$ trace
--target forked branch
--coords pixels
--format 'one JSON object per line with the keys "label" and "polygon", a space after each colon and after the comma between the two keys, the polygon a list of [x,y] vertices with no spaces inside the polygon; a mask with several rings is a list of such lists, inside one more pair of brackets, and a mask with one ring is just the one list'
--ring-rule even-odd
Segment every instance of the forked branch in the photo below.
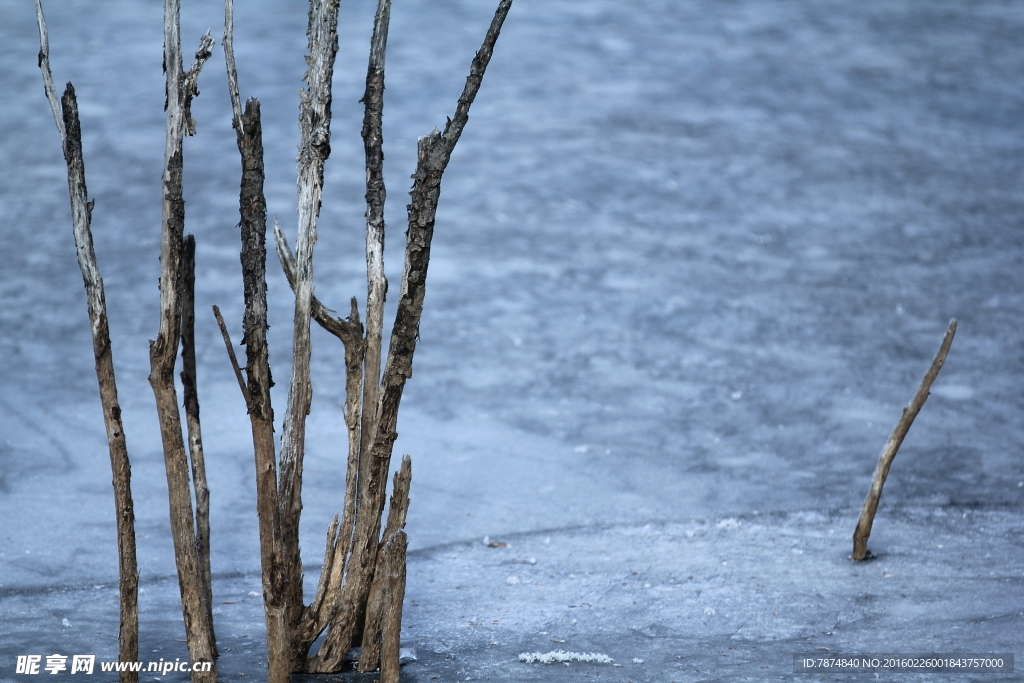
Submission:
{"label": "forked branch", "polygon": [[[400,296],[378,399],[374,403],[375,416],[371,438],[363,440],[369,447],[361,451],[357,517],[351,553],[337,610],[324,643],[310,667],[313,672],[330,672],[340,668],[347,651],[362,626],[355,618],[366,604],[374,574],[380,540],[381,517],[385,501],[385,481],[397,432],[397,413],[406,380],[412,375],[412,362],[418,336],[424,298],[426,277],[442,176],[464,127],[512,0],[501,0],[480,49],[472,62],[469,75],[453,119],[449,120],[443,134],[436,131],[419,140],[417,165],[408,212],[408,222]],[[372,48],[368,82],[375,76],[374,48]],[[367,165],[369,178],[372,160],[368,155]],[[363,103],[369,108],[373,101],[367,99]],[[372,92],[372,84],[368,83],[367,92]]]}
{"label": "forked branch", "polygon": [[[164,65],[166,73],[167,115],[161,237],[160,324],[157,336],[150,344],[151,384],[156,399],[167,478],[171,527],[189,655],[192,662],[213,661],[215,657],[215,642],[209,612],[205,609],[203,583],[196,543],[196,534],[188,458],[183,437],[174,374],[181,324],[180,284],[184,226],[184,202],[182,194],[183,137],[195,130],[189,114],[191,98],[198,92],[196,85],[201,68],[210,55],[213,42],[208,32],[202,39],[190,71],[184,73],[181,62],[179,0],[164,0]],[[192,672],[192,683],[213,683],[216,679],[215,665],[210,672]]]}

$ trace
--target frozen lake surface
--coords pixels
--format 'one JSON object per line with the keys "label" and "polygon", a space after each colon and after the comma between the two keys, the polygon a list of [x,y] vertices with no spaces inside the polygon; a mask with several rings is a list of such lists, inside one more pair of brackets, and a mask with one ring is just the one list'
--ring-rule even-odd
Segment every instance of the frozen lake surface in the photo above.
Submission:
{"label": "frozen lake surface", "polygon": [[[1023,1],[798,3],[775,0],[515,0],[462,141],[445,176],[414,376],[405,391],[396,452],[414,460],[404,639],[418,651],[402,680],[791,681],[794,652],[1024,653],[1024,73]],[[71,235],[64,163],[36,64],[38,42],[31,2],[0,0],[0,238],[0,682],[13,681],[16,654],[116,653],[116,555],[110,475],[81,282]],[[67,0],[46,5],[55,80],[73,80],[80,102],[97,253],[104,278],[133,476],[141,578],[141,657],[184,656],[161,451],[148,375],[148,339],[156,335],[160,181],[164,135],[161,13],[157,2]],[[199,384],[212,502],[214,592],[224,680],[259,679],[264,664],[252,458],[248,420],[208,306],[219,304],[237,340],[242,315],[237,224],[238,161],[219,47],[204,70],[193,111],[200,132],[185,143],[187,230],[196,234]],[[396,292],[414,142],[450,115],[494,6],[489,1],[411,0],[393,6],[385,106],[386,177],[391,197],[386,265]],[[333,134],[316,262],[317,296],[336,310],[364,294],[361,98],[374,2],[345,0],[335,81]],[[269,209],[293,235],[297,92],[304,69],[306,7],[299,1],[248,0],[235,9],[241,92],[263,102]],[[343,497],[342,358],[337,341],[317,330],[302,534],[309,581],[317,574],[324,530]],[[850,562],[850,537],[879,451],[927,367],[952,317],[960,326],[945,367],[892,467],[870,544],[878,560]],[[288,287],[271,262],[271,340],[278,416],[284,412],[291,323]],[[182,34],[189,53],[208,28],[221,33],[220,4],[184,1]],[[606,653],[615,663],[521,664],[520,652]],[[1014,680],[1014,674],[980,674],[962,680]],[[951,680],[948,674],[914,674],[916,680]]]}

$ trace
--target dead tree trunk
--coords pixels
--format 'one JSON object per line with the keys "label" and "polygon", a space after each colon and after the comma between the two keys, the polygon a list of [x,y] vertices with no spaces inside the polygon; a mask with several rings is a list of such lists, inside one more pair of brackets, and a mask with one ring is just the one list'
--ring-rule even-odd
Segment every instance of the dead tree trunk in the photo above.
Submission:
{"label": "dead tree trunk", "polygon": [[291,652],[285,600],[286,578],[278,497],[278,481],[272,407],[270,390],[273,385],[267,341],[266,232],[266,204],[264,192],[264,167],[260,108],[258,99],[248,99],[244,113],[241,106],[233,48],[233,1],[225,0],[225,30],[223,42],[237,145],[241,156],[242,172],[240,199],[241,258],[244,296],[243,343],[246,348],[246,383],[238,366],[219,310],[215,310],[241,388],[245,397],[250,420],[254,447],[261,559],[268,654],[268,683],[284,683],[289,680],[291,669]]}
{"label": "dead tree trunk", "polygon": [[[257,490],[271,682],[287,681],[283,643],[288,642],[291,671],[339,672],[352,645],[363,642],[360,670],[382,669],[382,680],[397,681],[401,607],[404,594],[406,538],[404,532],[412,465],[406,456],[396,477],[387,526],[381,534],[387,474],[396,437],[397,412],[406,380],[411,377],[441,178],[463,128],[512,0],[502,0],[475,59],[454,116],[443,130],[421,139],[411,202],[399,306],[382,375],[383,313],[387,284],[383,270],[385,188],[383,178],[382,125],[385,56],[391,0],[378,0],[368,66],[362,134],[366,159],[366,195],[367,325],[364,333],[354,297],[347,320],[336,317],[312,294],[312,255],[330,138],[331,79],[337,46],[337,0],[310,0],[306,88],[301,94],[298,188],[298,237],[294,254],[275,224],[276,249],[295,297],[292,372],[279,461],[275,459],[269,394],[270,374],[266,348],[265,215],[258,101],[250,99],[242,113],[232,45],[232,0],[225,0],[225,51],[236,132],[244,170],[240,202],[245,313],[244,338],[248,361],[244,378],[219,312],[215,310],[252,423],[257,466]],[[304,608],[298,538],[306,418],[313,398],[309,374],[311,317],[343,343],[346,378],[345,421],[349,436],[345,501],[340,522],[336,516],[328,529],[323,563],[314,600]],[[323,647],[310,658],[309,647],[328,628]]]}
{"label": "dead tree trunk", "polygon": [[[398,305],[381,386],[375,389],[376,400],[368,407],[364,397],[357,512],[345,577],[323,646],[309,665],[309,671],[328,672],[340,669],[348,649],[362,636],[367,602],[375,572],[385,494],[384,480],[389,467],[396,432],[397,414],[405,382],[412,374],[412,361],[418,337],[434,223],[442,176],[466,122],[512,0],[501,0],[472,66],[453,118],[449,120],[443,133],[434,132],[419,141],[417,167],[409,205],[404,268]],[[389,0],[381,0],[378,8],[364,100],[367,112],[363,122],[367,162],[368,277],[372,296],[377,278],[376,259],[378,251],[376,220],[381,220],[374,204],[383,200],[383,184],[375,173],[379,118],[383,107],[375,98],[383,89],[383,72]],[[368,364],[364,368],[364,382],[374,381]],[[383,241],[381,232],[378,249],[382,255]]]}
{"label": "dead tree trunk", "polygon": [[[200,70],[210,55],[213,42],[208,33],[202,39],[193,64],[188,72],[183,71],[180,45],[179,0],[165,0],[164,29],[164,66],[167,78],[167,133],[166,137],[161,240],[160,321],[158,335],[150,344],[151,375],[149,379],[155,396],[160,425],[168,487],[171,527],[189,654],[192,663],[215,660],[215,639],[204,587],[202,567],[205,563],[199,557],[192,503],[189,460],[184,441],[174,378],[174,371],[183,314],[180,283],[184,242],[184,201],[182,195],[182,138],[195,132],[190,113],[191,98],[198,94],[197,83]],[[215,682],[216,672],[214,666],[210,672],[192,672],[193,683]]]}
{"label": "dead tree trunk", "polygon": [[[74,234],[79,263],[86,289],[97,377],[112,469],[118,541],[120,610],[119,645],[119,661],[138,661],[138,575],[134,521],[134,510],[130,484],[131,470],[118,400],[107,317],[103,280],[100,274],[93,245],[91,226],[92,202],[88,200],[77,102],[73,86],[69,82],[59,105],[50,69],[48,37],[40,0],[35,0],[40,38],[39,66],[42,72],[46,96],[50,103],[62,142],[67,168]],[[119,674],[121,683],[137,683],[138,672],[124,671]]]}
{"label": "dead tree trunk", "polygon": [[196,509],[195,545],[199,564],[199,577],[206,618],[210,625],[213,656],[217,656],[216,642],[213,636],[212,589],[212,578],[210,554],[209,497],[200,424],[196,366],[194,322],[195,324],[195,237],[189,234],[184,240],[181,266],[182,270],[180,278],[182,310],[181,321],[181,348],[182,370],[180,374],[183,390],[190,463],[194,489]]}

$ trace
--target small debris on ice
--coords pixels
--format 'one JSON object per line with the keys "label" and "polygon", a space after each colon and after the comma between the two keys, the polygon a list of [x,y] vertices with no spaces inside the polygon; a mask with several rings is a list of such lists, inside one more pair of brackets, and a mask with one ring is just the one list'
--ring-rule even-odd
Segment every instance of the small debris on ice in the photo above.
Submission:
{"label": "small debris on ice", "polygon": [[717,529],[735,529],[740,527],[740,523],[737,519],[733,518],[727,518],[719,520],[716,524]]}
{"label": "small debris on ice", "polygon": [[506,583],[509,585],[517,585],[521,583],[520,579],[516,576],[512,576],[506,579]]}
{"label": "small debris on ice", "polygon": [[249,591],[247,596],[256,597],[261,597],[262,593],[255,591]]}
{"label": "small debris on ice", "polygon": [[635,664],[641,664],[645,661],[643,659],[639,658],[635,658],[631,661]]}
{"label": "small debris on ice", "polygon": [[568,652],[561,650],[557,650],[546,653],[521,653],[518,657],[519,662],[532,663],[541,663],[545,664],[569,662],[572,661],[590,663],[612,663],[614,660],[607,655],[599,653],[588,653]]}
{"label": "small debris on ice", "polygon": [[731,400],[735,401],[739,401],[742,397],[743,393],[742,391],[733,391],[730,396]]}
{"label": "small debris on ice", "polygon": [[67,618],[62,618],[62,626],[65,628],[70,628],[73,626],[72,625]]}
{"label": "small debris on ice", "polygon": [[714,609],[709,607],[705,607],[704,610],[704,615],[707,616],[714,616],[716,613]]}
{"label": "small debris on ice", "polygon": [[500,547],[503,548],[508,547],[512,545],[506,542],[491,541],[487,534],[483,539],[483,545],[494,548]]}

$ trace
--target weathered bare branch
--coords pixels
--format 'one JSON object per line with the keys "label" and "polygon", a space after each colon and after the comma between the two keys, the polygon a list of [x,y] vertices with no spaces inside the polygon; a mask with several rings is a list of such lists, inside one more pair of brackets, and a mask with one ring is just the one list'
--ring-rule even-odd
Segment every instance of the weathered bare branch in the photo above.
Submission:
{"label": "weathered bare branch", "polygon": [[384,624],[387,605],[388,580],[395,567],[387,568],[387,546],[404,529],[409,505],[409,492],[411,481],[411,458],[407,455],[403,458],[399,471],[395,473],[387,523],[382,537],[383,545],[378,551],[372,583],[367,602],[358,669],[364,672],[373,671],[382,666],[381,662]]}
{"label": "weathered bare branch", "polygon": [[238,363],[229,334],[221,313],[217,305],[213,305],[212,309],[222,335],[228,356],[248,410],[251,402],[246,384],[241,370]]}
{"label": "weathered bare branch", "polygon": [[191,103],[194,96],[199,96],[198,83],[199,73],[207,60],[212,54],[214,43],[209,31],[201,39],[199,48],[196,53],[193,63],[184,75],[183,100],[182,107],[186,136],[192,136],[196,133],[195,122],[191,116]]}
{"label": "weathered bare branch", "polygon": [[504,21],[512,5],[512,0],[501,0],[486,34],[482,44],[471,64],[470,71],[462,94],[459,99],[455,114],[447,123],[444,131],[441,136],[444,141],[447,152],[444,164],[446,166],[451,153],[459,139],[468,120],[468,113],[481,85],[484,74],[491,58]]}
{"label": "weathered bare branch", "polygon": [[233,46],[233,0],[225,0],[225,23],[222,44],[227,72],[229,96],[232,104],[233,120],[233,126],[238,130],[242,113],[241,102],[237,78],[237,71]]}
{"label": "weathered bare branch", "polygon": [[[193,662],[214,661],[215,647],[212,626],[203,605],[202,579],[197,554],[189,467],[183,436],[174,378],[174,370],[181,324],[180,277],[183,248],[184,202],[182,195],[182,140],[190,126],[189,104],[196,91],[196,80],[213,42],[208,34],[202,38],[193,67],[187,75],[182,69],[180,41],[180,0],[164,0],[164,66],[166,73],[167,117],[161,239],[160,320],[158,335],[150,344],[151,383],[157,405],[168,485],[171,526],[189,656]],[[192,672],[192,683],[213,683],[216,679],[215,665],[210,672]]]}
{"label": "weathered bare branch", "polygon": [[381,674],[380,683],[400,683],[400,642],[402,610],[406,584],[406,560],[408,540],[405,531],[399,531],[386,542],[384,556],[384,572],[387,578],[387,585],[382,630]]}
{"label": "weathered bare branch", "polygon": [[[325,585],[325,600],[316,599],[305,609],[301,625],[293,638],[297,648],[307,650],[323,631],[334,613],[338,595],[344,574],[355,519],[359,456],[360,394],[363,378],[363,358],[365,346],[356,299],[351,298],[349,319],[341,319],[331,315],[328,309],[314,295],[311,308],[313,317],[324,329],[338,337],[344,344],[346,379],[345,419],[348,432],[349,447],[344,508],[341,525],[333,546],[334,551],[331,561],[323,564],[318,585]],[[294,286],[294,259],[286,239],[275,222],[274,230],[277,252],[289,284]]]}
{"label": "weathered bare branch", "polygon": [[872,484],[864,503],[853,538],[853,549],[852,558],[859,561],[869,558],[867,543],[884,484],[893,461],[914,420],[928,398],[931,387],[943,365],[956,332],[957,322],[954,318],[950,323],[938,351],[908,407],[904,408],[901,417],[889,438],[881,454],[873,476]]}
{"label": "weathered bare branch", "polygon": [[[282,438],[280,462],[279,501],[284,559],[288,571],[285,600],[289,626],[296,627],[303,616],[301,560],[299,551],[298,528],[301,505],[302,468],[305,439],[305,420],[310,410],[312,390],[309,378],[311,304],[313,288],[313,247],[316,240],[316,223],[321,204],[324,164],[330,153],[331,87],[337,44],[337,22],[338,0],[311,0],[309,14],[306,89],[300,93],[300,141],[298,159],[298,233],[296,246],[294,291],[295,295],[292,372]],[[293,641],[293,659],[301,664],[306,655]]]}
{"label": "weathered bare branch", "polygon": [[[81,137],[81,128],[74,88],[69,82],[62,99],[58,101],[50,69],[48,36],[40,0],[35,0],[40,40],[39,65],[43,77],[46,96],[50,104],[61,140],[67,167],[74,235],[80,268],[86,288],[96,371],[112,470],[118,540],[120,609],[119,644],[119,657],[122,662],[138,660],[138,577],[133,504],[130,485],[131,471],[116,387],[103,283],[96,259],[91,230],[92,202],[88,200]],[[138,672],[120,672],[120,683],[137,683]]]}
{"label": "weathered bare branch", "polygon": [[[366,172],[366,255],[368,292],[366,312],[367,321],[360,445],[358,450],[363,454],[369,452],[376,425],[379,402],[384,306],[387,289],[383,260],[385,233],[384,210],[386,191],[383,175],[383,134],[382,130],[385,60],[390,14],[390,0],[379,0],[373,30],[364,97],[364,115],[362,131]],[[368,476],[369,459],[363,459],[360,465],[360,477]]]}
{"label": "weathered bare branch", "polygon": [[443,134],[436,131],[419,140],[417,167],[409,205],[404,268],[398,306],[382,380],[374,429],[369,450],[361,453],[360,479],[358,501],[359,516],[356,522],[352,551],[335,621],[310,671],[331,672],[340,666],[346,652],[359,627],[358,622],[344,616],[359,612],[359,605],[364,605],[369,592],[379,543],[380,522],[385,500],[385,478],[397,432],[397,413],[406,380],[412,376],[412,361],[418,336],[424,298],[426,277],[442,175],[468,118],[468,111],[477,93],[503,22],[511,6],[512,0],[501,0],[480,49],[471,64],[469,76],[454,117],[448,123]]}
{"label": "weathered bare branch", "polygon": [[212,576],[210,560],[209,488],[207,482],[201,432],[200,411],[197,387],[194,325],[195,321],[194,293],[195,287],[195,240],[191,234],[185,238],[181,264],[182,272],[180,277],[182,318],[181,325],[181,347],[182,369],[180,375],[182,383],[192,478],[194,488],[196,521],[195,534],[203,605],[210,626],[213,655],[217,656],[212,607]]}
{"label": "weathered bare branch", "polygon": [[[237,142],[242,164],[239,205],[241,240],[241,260],[244,296],[243,341],[246,348],[248,385],[244,389],[251,426],[254,449],[264,602],[268,650],[268,683],[287,683],[292,669],[291,639],[286,606],[286,581],[278,493],[278,481],[272,407],[270,389],[273,385],[267,340],[266,223],[265,177],[260,104],[256,98],[246,101],[245,112],[241,111],[233,49],[233,1],[225,0],[225,31],[223,43]],[[236,373],[242,383],[236,362]]]}
{"label": "weathered bare branch", "polygon": [[[332,315],[333,311],[327,307],[314,295],[311,299],[311,316],[324,329],[338,338],[346,344],[360,344],[363,337],[363,328],[360,322],[355,298],[351,300],[350,316],[347,320]],[[275,220],[274,231],[276,249],[282,268],[290,287],[295,291],[296,266],[295,259],[286,238]]]}

